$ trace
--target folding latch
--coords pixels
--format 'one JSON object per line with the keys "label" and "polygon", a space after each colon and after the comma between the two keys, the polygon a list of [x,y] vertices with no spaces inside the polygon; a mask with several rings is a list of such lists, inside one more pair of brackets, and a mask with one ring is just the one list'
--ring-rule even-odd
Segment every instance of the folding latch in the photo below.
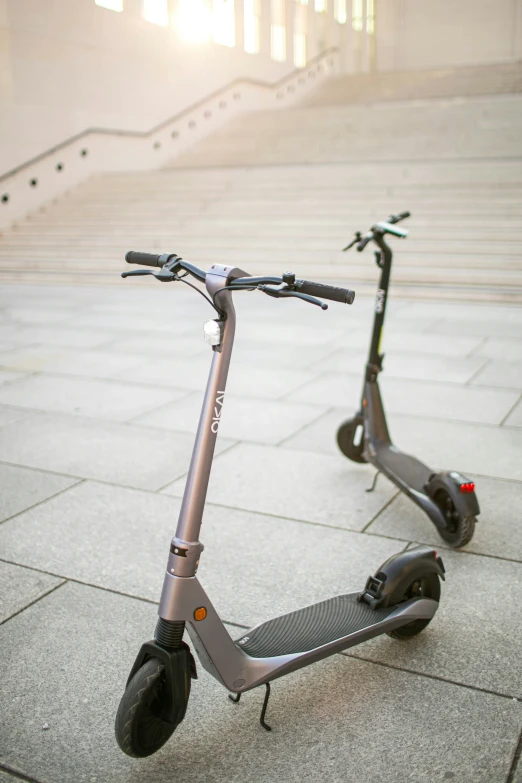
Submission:
{"label": "folding latch", "polygon": [[381,599],[384,586],[384,581],[374,576],[369,576],[363,592],[359,595],[358,600],[359,602],[363,602],[373,606]]}

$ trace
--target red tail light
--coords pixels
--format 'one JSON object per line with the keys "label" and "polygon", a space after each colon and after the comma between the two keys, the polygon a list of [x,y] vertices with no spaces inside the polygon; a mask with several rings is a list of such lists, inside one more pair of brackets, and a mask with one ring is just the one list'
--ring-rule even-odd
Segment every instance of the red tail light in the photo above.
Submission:
{"label": "red tail light", "polygon": [[469,493],[474,492],[475,488],[475,486],[474,482],[469,482],[460,485],[459,489],[461,493]]}

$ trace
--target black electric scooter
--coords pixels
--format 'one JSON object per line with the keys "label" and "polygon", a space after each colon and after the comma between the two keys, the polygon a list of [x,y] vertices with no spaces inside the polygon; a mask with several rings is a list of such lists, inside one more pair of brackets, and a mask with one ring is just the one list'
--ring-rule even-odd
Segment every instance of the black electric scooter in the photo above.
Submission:
{"label": "black electric scooter", "polygon": [[479,509],[474,482],[455,471],[435,471],[412,456],[401,452],[392,442],[389,434],[378,382],[378,374],[382,371],[383,355],[380,350],[392,261],[392,251],[384,239],[387,234],[403,238],[408,235],[408,231],[395,226],[398,222],[410,216],[409,211],[389,216],[387,221],[376,223],[364,236],[357,232],[345,251],[356,245],[359,252],[363,251],[367,244],[373,241],[377,246],[375,257],[377,265],[382,271],[376,298],[374,323],[360,409],[354,417],[344,422],[338,429],[337,442],[343,454],[353,461],[361,463],[370,462],[378,469],[372,489],[380,472],[386,476],[424,511],[435,525],[441,537],[453,547],[462,547],[472,539]]}

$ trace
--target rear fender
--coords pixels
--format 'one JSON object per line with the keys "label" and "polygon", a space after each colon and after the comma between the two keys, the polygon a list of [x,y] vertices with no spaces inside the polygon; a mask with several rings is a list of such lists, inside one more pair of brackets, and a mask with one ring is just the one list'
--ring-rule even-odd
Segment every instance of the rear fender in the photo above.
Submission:
{"label": "rear fender", "polygon": [[430,478],[425,487],[426,494],[435,501],[436,493],[443,488],[450,496],[458,513],[463,517],[476,517],[480,512],[478,500],[474,490],[471,492],[462,492],[460,488],[464,485],[475,484],[472,480],[455,471],[445,471],[438,473],[434,473]]}
{"label": "rear fender", "polygon": [[434,573],[444,580],[445,569],[441,558],[433,548],[426,546],[422,546],[394,555],[383,563],[374,576],[369,577],[365,588],[359,597],[359,600],[369,604],[374,609],[394,606],[402,601],[407,587],[413,582],[428,573]]}

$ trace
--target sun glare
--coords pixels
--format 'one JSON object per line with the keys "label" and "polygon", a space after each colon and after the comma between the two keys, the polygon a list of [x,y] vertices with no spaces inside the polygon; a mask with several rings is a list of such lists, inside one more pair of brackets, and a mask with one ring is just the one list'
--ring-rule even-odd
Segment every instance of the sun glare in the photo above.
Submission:
{"label": "sun glare", "polygon": [[212,13],[208,4],[203,0],[179,0],[179,8],[177,18],[177,25],[180,35],[186,40],[192,43],[198,43],[206,41],[211,37],[213,24]]}

